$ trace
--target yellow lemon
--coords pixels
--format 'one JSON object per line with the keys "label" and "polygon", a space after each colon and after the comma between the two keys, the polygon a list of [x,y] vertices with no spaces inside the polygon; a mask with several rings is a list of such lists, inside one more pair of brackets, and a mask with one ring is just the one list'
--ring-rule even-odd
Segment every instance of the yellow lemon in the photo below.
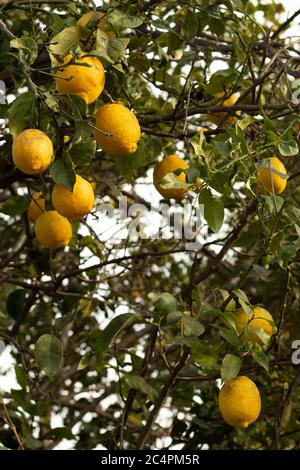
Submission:
{"label": "yellow lemon", "polygon": [[219,409],[225,421],[230,425],[235,427],[246,428],[258,418],[261,408],[261,400],[259,391],[254,382],[246,376],[240,376],[226,382],[223,386],[219,394]]}
{"label": "yellow lemon", "polygon": [[264,161],[264,166],[258,168],[258,173],[260,181],[262,182],[264,186],[269,192],[277,194],[281,194],[285,190],[287,183],[287,179],[274,172],[273,170],[277,171],[283,175],[287,175],[286,169],[282,162],[276,157],[270,157]]}
{"label": "yellow lemon", "polygon": [[[106,18],[104,13],[102,12],[96,12],[96,16],[98,24],[98,28],[106,34],[108,38],[113,39],[116,37],[114,32],[112,31],[107,31],[106,28],[107,28],[105,18]],[[82,27],[86,27],[87,25],[94,15],[94,13],[92,12],[86,12],[86,13],[82,15],[76,24]],[[93,34],[92,40],[95,41],[95,34]],[[103,18],[102,20],[100,19]]]}
{"label": "yellow lemon", "polygon": [[68,245],[72,237],[72,227],[68,219],[64,217],[55,211],[47,211],[42,214],[36,221],[35,226],[35,233],[38,240],[42,246],[50,249],[54,249],[62,247]]}
{"label": "yellow lemon", "polygon": [[33,196],[28,209],[28,215],[31,220],[35,222],[39,216],[43,214],[45,211],[45,200],[42,194],[43,193],[38,192],[33,195]]}
{"label": "yellow lemon", "polygon": [[67,65],[73,58],[72,54],[67,55],[64,60],[64,65],[55,74],[60,78],[56,78],[56,87],[58,91],[62,93],[78,95],[88,104],[93,103],[103,91],[105,83],[105,72],[101,62],[95,57],[87,57],[82,52],[74,64]]}
{"label": "yellow lemon", "polygon": [[[165,199],[169,199],[173,198],[179,201],[183,199],[188,191],[188,189],[184,188],[172,188],[168,189],[160,187],[160,183],[165,176],[169,173],[173,172],[180,169],[186,170],[188,167],[188,165],[183,159],[176,155],[167,155],[163,160],[156,164],[154,170],[153,179],[154,185],[157,190]],[[183,171],[180,175],[176,176],[176,180],[180,182],[186,182],[186,175]]]}
{"label": "yellow lemon", "polygon": [[94,201],[94,192],[90,183],[79,175],[76,175],[76,181],[72,191],[61,185],[55,184],[52,194],[52,203],[56,211],[62,215],[72,220],[80,220],[93,209]]}
{"label": "yellow lemon", "polygon": [[141,131],[139,123],[133,112],[120,103],[110,103],[99,108],[96,115],[96,124],[95,137],[98,145],[107,153],[113,155],[124,155],[134,153],[137,148],[137,144],[141,135]]}
{"label": "yellow lemon", "polygon": [[[262,329],[266,335],[270,338],[274,333],[274,323],[272,315],[265,309],[257,306],[253,308],[253,309],[249,317],[241,308],[236,313],[236,324],[237,330],[239,335],[242,335],[246,326],[252,329]],[[249,334],[249,338],[254,342],[263,345],[264,343],[260,337],[256,333],[252,332]]]}
{"label": "yellow lemon", "polygon": [[54,151],[52,142],[48,136],[42,131],[35,129],[28,129],[21,132],[14,140],[12,150],[13,160],[16,167],[24,173],[30,175],[39,174],[45,172],[51,163],[53,158]]}
{"label": "yellow lemon", "polygon": [[[212,122],[217,125],[228,126],[235,122],[236,121],[236,117],[226,112],[211,112],[213,113],[208,113],[208,119]],[[239,94],[235,93],[228,97],[230,98],[223,100],[221,100],[216,104],[219,105],[230,107],[234,105],[237,101],[239,97]],[[217,98],[218,97],[222,98],[224,95],[223,91],[222,93],[217,94]],[[236,111],[236,115],[240,115],[241,111]]]}

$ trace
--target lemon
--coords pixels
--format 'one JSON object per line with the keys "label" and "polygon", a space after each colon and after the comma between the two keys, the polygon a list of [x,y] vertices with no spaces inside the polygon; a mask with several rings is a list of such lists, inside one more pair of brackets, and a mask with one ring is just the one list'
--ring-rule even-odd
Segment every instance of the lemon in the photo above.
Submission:
{"label": "lemon", "polygon": [[[274,323],[272,315],[265,309],[257,306],[253,308],[253,309],[249,317],[241,308],[236,313],[236,325],[238,334],[242,335],[246,326],[252,329],[262,329],[269,339],[270,339],[274,332]],[[264,343],[262,339],[255,332],[249,332],[249,338],[254,342],[263,345]]]}
{"label": "lemon", "polygon": [[93,209],[94,201],[94,192],[90,183],[79,175],[76,175],[76,181],[72,191],[61,185],[55,184],[52,194],[52,203],[56,211],[60,214],[72,220],[80,220]]}
{"label": "lemon", "polygon": [[38,219],[37,218],[45,212],[45,200],[42,194],[43,193],[38,192],[33,195],[33,196],[28,209],[28,215],[30,219],[34,222]]}
{"label": "lemon", "polygon": [[277,194],[281,194],[285,190],[287,183],[287,179],[273,172],[273,169],[284,175],[288,175],[286,169],[282,162],[276,157],[270,157],[264,161],[264,167],[258,167],[258,173],[260,181],[262,182],[264,186],[269,192]]}
{"label": "lemon", "polygon": [[42,214],[38,218],[35,223],[35,233],[38,240],[42,246],[50,249],[54,249],[62,247],[68,245],[72,237],[72,227],[68,219],[64,217],[55,211],[47,211]]}
{"label": "lemon", "polygon": [[139,123],[133,112],[120,103],[110,103],[99,108],[96,115],[96,126],[98,130],[95,130],[95,137],[98,145],[107,153],[113,155],[124,155],[134,153],[137,148],[137,144],[141,135],[141,131]]}
{"label": "lemon", "polygon": [[[236,117],[226,112],[214,112],[212,113],[208,113],[208,119],[212,122],[217,125],[221,125],[226,126],[230,125],[236,121]],[[230,98],[223,100],[221,100],[216,104],[219,105],[230,107],[234,105],[237,101],[239,97],[239,94],[235,93],[228,97]],[[224,92],[217,94],[217,97],[223,98],[221,97],[224,96]],[[240,115],[241,111],[234,112],[238,115]]]}
{"label": "lemon", "polygon": [[[112,31],[107,31],[106,28],[107,28],[105,20],[105,14],[102,12],[96,12],[96,16],[98,23],[98,28],[107,35],[108,38],[113,39],[116,37],[114,32]],[[87,25],[94,15],[94,13],[92,12],[85,12],[87,13],[83,14],[77,22],[77,26],[86,27]],[[93,34],[92,40],[95,41],[95,38],[96,34]],[[100,19],[103,18],[102,20]]]}
{"label": "lemon", "polygon": [[57,70],[56,75],[60,78],[56,78],[56,87],[58,91],[62,93],[78,95],[88,104],[93,103],[100,95],[104,89],[105,81],[105,72],[101,62],[95,57],[87,57],[82,52],[74,64],[67,65],[73,58],[72,54],[67,55],[64,60],[65,65]]}
{"label": "lemon", "polygon": [[219,409],[225,421],[230,425],[235,427],[246,428],[258,418],[261,408],[261,400],[259,391],[252,380],[245,376],[240,376],[226,382],[223,386],[219,394]]}
{"label": "lemon", "polygon": [[[183,199],[188,191],[188,189],[182,188],[172,188],[168,189],[160,187],[160,183],[165,176],[169,173],[173,172],[179,169],[187,170],[188,164],[181,158],[174,154],[166,156],[163,160],[156,164],[154,170],[153,179],[154,185],[157,190],[165,199],[169,199],[173,198],[179,201]],[[177,181],[182,182],[186,182],[186,175],[183,171],[180,175],[176,176]]]}
{"label": "lemon", "polygon": [[30,175],[39,174],[45,172],[51,163],[53,158],[54,151],[52,142],[48,136],[42,131],[35,129],[28,129],[21,132],[14,140],[12,150],[13,160],[16,167],[24,173]]}

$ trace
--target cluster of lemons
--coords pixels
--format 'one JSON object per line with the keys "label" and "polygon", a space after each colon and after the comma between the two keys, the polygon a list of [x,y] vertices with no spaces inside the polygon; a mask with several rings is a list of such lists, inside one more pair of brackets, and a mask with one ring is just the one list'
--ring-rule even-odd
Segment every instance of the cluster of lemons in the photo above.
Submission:
{"label": "cluster of lemons", "polygon": [[[177,188],[165,189],[160,184],[161,180],[169,173],[176,172],[176,178],[179,182],[186,183],[186,175],[185,170],[188,170],[188,165],[183,159],[176,155],[169,155],[156,165],[154,172],[154,185],[161,195],[166,199],[172,198],[178,201],[184,199],[190,189],[194,189],[198,192],[201,188],[203,182],[199,177],[196,181],[195,184],[191,187],[181,189]],[[260,162],[257,166],[259,181],[268,192],[279,195],[285,190],[287,183],[287,171],[283,163],[277,157],[273,156]],[[206,116],[210,121],[217,125],[227,126],[231,124],[236,120],[236,116],[223,112],[211,112]],[[238,100],[238,94],[233,94],[227,99],[222,99],[223,93],[217,95],[218,98],[221,98],[218,104],[229,107],[233,106]],[[237,111],[236,114],[239,115],[241,111]]]}
{"label": "cluster of lemons", "polygon": [[[240,428],[246,428],[258,418],[261,408],[261,400],[260,393],[256,385],[251,379],[246,376],[238,376],[226,382],[221,389],[219,395],[219,409],[224,419],[229,425]],[[261,347],[267,346],[272,336],[275,332],[273,316],[265,309],[256,305],[248,316],[243,309],[237,310],[235,319],[236,323],[236,329],[242,341],[247,341],[247,338]],[[264,335],[258,335],[259,330]]]}
{"label": "cluster of lemons", "polygon": [[[55,249],[68,245],[72,237],[72,227],[70,221],[80,220],[90,212],[94,205],[94,195],[93,184],[76,173],[76,179],[72,191],[59,184],[54,185],[51,197],[52,205],[55,210],[47,210],[44,196],[40,193],[34,194],[28,210],[30,219],[35,223],[35,233],[37,239],[44,248]],[[111,155],[126,155],[134,153],[137,148],[137,143],[141,135],[141,130],[137,119],[133,113],[120,102],[114,102],[101,106],[96,113],[96,124],[94,134],[97,143],[100,148]],[[57,70],[56,85],[57,91],[63,94],[70,94],[80,96],[88,105],[96,101],[104,89],[105,83],[105,71],[102,64],[98,58],[87,55],[82,51],[78,58],[74,59],[73,54],[68,54],[64,59],[62,66]],[[45,133],[38,129],[26,129],[16,136],[13,143],[12,153],[15,166],[26,175],[37,175],[46,172],[54,159],[54,149],[52,141]],[[93,13],[87,13],[77,22],[81,26],[86,25],[92,17]],[[113,33],[106,32],[108,36]]]}
{"label": "cluster of lemons", "polygon": [[[41,193],[34,194],[28,211],[30,219],[35,223],[35,234],[41,245],[52,250],[68,245],[72,237],[72,227],[70,221],[79,221],[90,212],[94,205],[94,189],[92,183],[77,174],[75,183],[72,191],[59,184],[54,185],[51,197],[53,209],[47,210],[45,198]],[[134,114],[119,101],[101,106],[96,113],[96,124],[94,134],[98,146],[110,155],[128,155],[134,153],[141,135],[140,125]],[[63,94],[72,94],[80,96],[88,105],[96,101],[104,89],[105,83],[105,70],[97,57],[86,56],[83,51],[76,60],[71,53],[65,57],[63,65],[57,72],[56,85],[57,91]],[[219,405],[221,413],[227,423],[233,426],[245,428],[259,417],[261,405],[260,394],[255,384],[248,377],[240,376],[226,382],[219,394]],[[16,136],[12,147],[13,160],[17,168],[27,175],[36,175],[46,172],[54,159],[54,148],[51,139],[39,129],[26,129]],[[155,166],[153,180],[155,187],[165,199],[183,200],[190,188],[164,188],[159,184],[168,173],[176,172],[177,181],[185,183],[188,164],[177,155],[168,155]],[[274,332],[272,315],[262,307],[255,307],[249,317],[243,310],[236,311],[236,330],[242,338],[245,334],[246,329],[250,328],[249,339],[263,347],[264,344],[260,336],[254,332],[258,329],[262,330],[269,339]],[[258,168],[259,178],[267,190],[276,194],[283,192],[286,186],[286,169],[277,157],[267,158],[267,164]],[[220,112],[209,114],[210,120],[218,125],[221,121],[226,126],[236,118]],[[88,12],[77,22],[81,26],[85,26],[93,15]],[[221,102],[226,106],[232,106],[238,98],[233,95],[228,99]],[[199,178],[192,189],[199,191],[203,181]],[[102,16],[99,12],[100,28]],[[107,32],[108,36],[115,33]]]}

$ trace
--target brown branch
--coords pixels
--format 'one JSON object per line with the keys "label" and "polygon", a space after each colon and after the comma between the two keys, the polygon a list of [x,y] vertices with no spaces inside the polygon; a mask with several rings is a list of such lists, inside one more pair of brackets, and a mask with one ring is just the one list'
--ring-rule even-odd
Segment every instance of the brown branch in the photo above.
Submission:
{"label": "brown branch", "polygon": [[10,30],[4,22],[0,19],[0,28],[6,35],[9,39],[15,39],[16,37]]}
{"label": "brown branch", "polygon": [[[214,374],[199,376],[178,376],[176,380],[179,381],[206,382],[216,380],[220,378],[220,373],[216,373]],[[291,365],[291,361],[290,358],[282,358],[280,359],[274,360],[269,362],[269,366],[272,367],[283,365]],[[241,372],[245,372],[249,373],[251,372],[255,372],[261,369],[262,366],[261,366],[257,364],[253,365],[248,365],[241,367]]]}
{"label": "brown branch", "polygon": [[56,290],[63,281],[65,279],[76,276],[76,275],[96,269],[101,269],[107,266],[114,264],[118,264],[122,263],[126,261],[130,261],[138,259],[143,259],[149,257],[158,257],[170,255],[172,254],[186,252],[191,250],[184,248],[177,249],[172,249],[162,252],[142,252],[131,255],[121,257],[112,259],[84,268],[77,269],[67,273],[65,273],[58,277],[55,283],[54,289]]}
{"label": "brown branch", "polygon": [[10,417],[9,413],[3,400],[0,397],[0,403],[2,406],[4,413],[4,419],[7,424],[12,431],[18,443],[19,447],[20,450],[24,450],[24,446],[20,437],[19,436],[15,426],[13,422]]}
{"label": "brown branch", "polygon": [[[237,111],[243,111],[249,114],[260,114],[260,106],[251,104],[237,104],[232,106],[212,105],[208,105],[204,102],[202,105],[190,107],[187,113],[188,117],[200,114],[215,113],[227,113],[231,115],[235,115]],[[182,110],[174,116],[173,113],[157,118],[142,121],[147,126],[150,124],[173,121],[174,119],[177,120],[185,119],[186,115],[186,110]],[[282,111],[290,109],[295,112],[300,109],[300,105],[295,103],[283,104],[276,104],[268,103],[264,105],[264,110]]]}
{"label": "brown branch", "polygon": [[298,9],[295,13],[288,18],[287,19],[285,22],[280,25],[276,31],[272,34],[271,38],[272,40],[274,39],[282,33],[286,28],[290,26],[291,22],[299,15],[300,15],[300,9]]}
{"label": "brown branch", "polygon": [[189,352],[188,349],[185,349],[178,363],[173,369],[167,382],[163,387],[155,404],[148,418],[147,422],[145,426],[142,430],[139,436],[137,441],[137,445],[136,449],[140,450],[144,449],[147,442],[153,425],[164,402],[175,382],[178,375],[180,371],[184,366],[189,356]]}
{"label": "brown branch", "polygon": [[17,256],[20,251],[25,247],[26,243],[26,236],[22,233],[19,238],[16,242],[14,246],[8,253],[6,257],[0,263],[0,269],[2,269],[7,266],[14,257]]}

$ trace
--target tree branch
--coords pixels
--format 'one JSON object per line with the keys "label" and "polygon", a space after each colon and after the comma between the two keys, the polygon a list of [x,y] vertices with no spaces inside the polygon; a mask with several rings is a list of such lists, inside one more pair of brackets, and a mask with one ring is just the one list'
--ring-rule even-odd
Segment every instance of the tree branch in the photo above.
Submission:
{"label": "tree branch", "polygon": [[162,389],[159,395],[158,399],[153,408],[148,418],[147,422],[145,426],[139,435],[136,448],[139,450],[143,450],[146,444],[153,425],[164,402],[175,382],[178,375],[180,371],[184,366],[189,356],[189,352],[188,349],[185,349],[178,363],[173,369],[169,378],[167,382]]}

